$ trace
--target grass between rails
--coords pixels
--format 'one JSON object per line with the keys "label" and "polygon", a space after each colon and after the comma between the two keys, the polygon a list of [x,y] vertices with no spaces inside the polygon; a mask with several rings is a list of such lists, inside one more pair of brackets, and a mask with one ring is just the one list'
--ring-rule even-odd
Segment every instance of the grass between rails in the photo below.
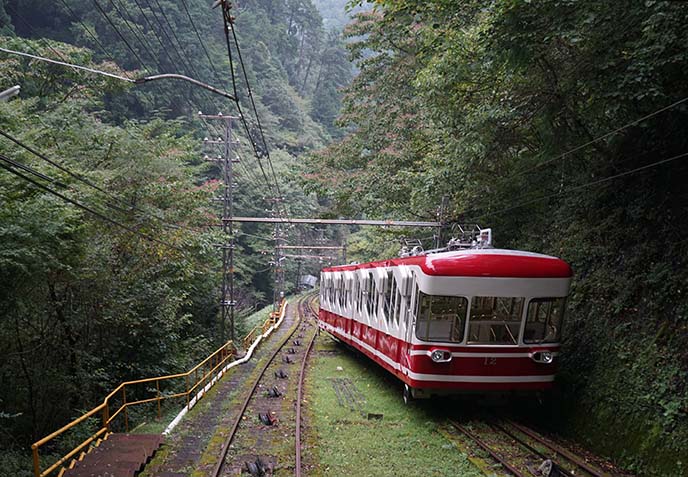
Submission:
{"label": "grass between rails", "polygon": [[[456,448],[439,426],[435,417],[423,406],[405,406],[401,396],[401,385],[369,359],[345,348],[323,332],[318,340],[313,359],[307,378],[308,411],[310,424],[308,444],[313,454],[310,460],[318,463],[307,475],[345,476],[349,477],[369,475],[382,476],[443,476],[447,475],[476,476],[482,475],[468,459],[467,455]],[[369,420],[359,413],[339,404],[332,383],[332,378],[349,378],[365,397],[364,412],[384,414],[383,420]]]}

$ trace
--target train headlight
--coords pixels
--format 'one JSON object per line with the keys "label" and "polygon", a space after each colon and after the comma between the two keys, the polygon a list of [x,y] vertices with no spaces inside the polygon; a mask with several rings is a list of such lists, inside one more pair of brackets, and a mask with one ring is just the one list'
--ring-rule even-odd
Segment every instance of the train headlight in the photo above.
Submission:
{"label": "train headlight", "polygon": [[450,361],[452,357],[451,352],[450,352],[446,350],[437,349],[432,351],[431,355],[431,359],[435,362],[448,362]]}
{"label": "train headlight", "polygon": [[550,351],[536,351],[538,352],[531,353],[530,357],[536,362],[546,364],[552,363],[554,358],[554,354]]}

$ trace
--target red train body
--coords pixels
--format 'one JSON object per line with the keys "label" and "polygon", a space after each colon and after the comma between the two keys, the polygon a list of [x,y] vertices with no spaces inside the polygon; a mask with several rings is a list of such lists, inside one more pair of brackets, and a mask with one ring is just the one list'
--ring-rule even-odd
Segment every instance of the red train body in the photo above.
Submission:
{"label": "red train body", "polygon": [[551,388],[555,377],[559,352],[563,314],[572,274],[569,265],[555,257],[526,252],[494,249],[466,249],[355,265],[340,266],[323,269],[321,276],[319,327],[358,349],[404,382],[404,397],[422,397],[471,391],[535,391]]}

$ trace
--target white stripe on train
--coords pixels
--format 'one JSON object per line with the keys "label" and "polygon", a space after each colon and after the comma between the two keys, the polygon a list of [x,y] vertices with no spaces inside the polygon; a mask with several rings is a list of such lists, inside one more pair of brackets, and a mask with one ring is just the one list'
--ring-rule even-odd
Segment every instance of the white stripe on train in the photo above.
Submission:
{"label": "white stripe on train", "polygon": [[[320,325],[327,331],[344,337],[353,341],[360,346],[381,359],[395,369],[403,372],[404,374],[417,381],[433,381],[456,382],[479,383],[521,383],[550,382],[554,381],[555,375],[510,376],[476,376],[446,375],[426,374],[416,373],[401,365],[369,345],[348,333],[321,320],[319,320]],[[464,354],[471,357],[482,355],[492,357],[507,357],[502,354],[492,354],[484,353],[480,354],[460,353],[456,353],[456,355]],[[512,353],[519,356],[508,356],[511,357],[528,357],[528,353]],[[416,351],[412,353],[426,354],[420,351]]]}
{"label": "white stripe on train", "polygon": [[[475,358],[529,358],[532,353],[500,353],[458,352],[451,352],[452,357]],[[418,356],[420,355],[431,356],[431,350],[412,350],[409,354],[412,356]],[[552,352],[552,356],[558,356],[560,352]],[[437,348],[442,348],[442,345],[437,345]]]}

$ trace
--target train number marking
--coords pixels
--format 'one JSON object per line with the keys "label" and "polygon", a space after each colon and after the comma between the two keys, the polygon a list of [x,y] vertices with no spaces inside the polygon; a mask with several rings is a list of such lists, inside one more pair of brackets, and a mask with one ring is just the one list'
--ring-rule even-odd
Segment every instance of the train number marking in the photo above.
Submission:
{"label": "train number marking", "polygon": [[487,366],[493,366],[497,364],[497,358],[495,357],[485,357],[484,360],[484,365]]}

